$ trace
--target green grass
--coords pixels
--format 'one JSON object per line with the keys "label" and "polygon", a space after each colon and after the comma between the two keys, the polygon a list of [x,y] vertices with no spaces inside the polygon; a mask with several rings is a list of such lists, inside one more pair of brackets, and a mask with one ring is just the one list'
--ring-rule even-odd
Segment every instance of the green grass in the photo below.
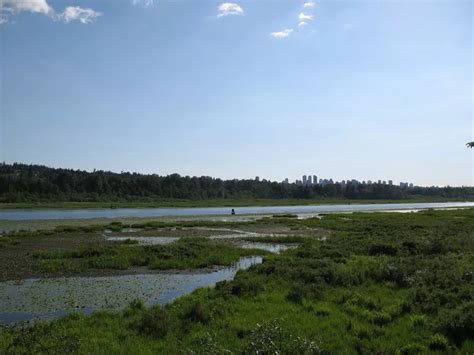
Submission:
{"label": "green grass", "polygon": [[[234,280],[221,282],[213,289],[200,289],[164,307],[145,308],[140,302],[134,302],[121,313],[98,313],[88,316],[74,314],[59,320],[25,329],[4,328],[0,333],[0,353],[62,353],[66,352],[91,353],[178,353],[221,354],[228,350],[235,354],[266,353],[371,353],[474,353],[474,347],[474,281],[472,272],[474,263],[474,209],[444,211],[428,211],[412,214],[383,213],[353,214],[349,220],[343,215],[329,215],[321,219],[275,221],[267,220],[260,223],[285,223],[294,228],[308,229],[308,235],[314,230],[326,229],[332,232],[324,242],[309,237],[299,247],[280,254],[266,256],[263,263],[239,272]],[[204,241],[196,239],[193,247],[191,241],[183,241],[186,251],[198,253]]]}
{"label": "green grass", "polygon": [[145,267],[158,270],[203,268],[229,265],[238,260],[241,256],[264,255],[268,253],[255,249],[242,249],[227,243],[211,241],[205,238],[192,237],[194,238],[183,238],[170,244],[162,245],[150,245],[142,246],[131,240],[88,246],[90,247],[60,251],[37,251],[32,255],[40,261],[40,266],[44,272],[55,272],[62,271],[66,272],[83,271],[91,269],[113,269],[124,270],[134,267]]}

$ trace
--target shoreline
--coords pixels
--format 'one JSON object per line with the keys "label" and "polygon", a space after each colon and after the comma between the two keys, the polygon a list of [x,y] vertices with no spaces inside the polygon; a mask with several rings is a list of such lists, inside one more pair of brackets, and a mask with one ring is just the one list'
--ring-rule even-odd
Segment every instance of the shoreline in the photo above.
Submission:
{"label": "shoreline", "polygon": [[68,210],[85,209],[89,210],[104,209],[110,210],[117,209],[148,209],[161,208],[165,209],[192,208],[218,208],[263,207],[286,206],[318,206],[331,205],[386,204],[413,203],[431,203],[454,202],[474,202],[472,198],[463,199],[457,198],[421,198],[419,199],[367,199],[304,199],[255,199],[249,200],[245,199],[241,200],[226,199],[218,200],[166,200],[154,202],[116,202],[112,201],[108,202],[71,202],[59,201],[49,202],[5,203],[0,203],[0,212],[5,211],[28,210]]}

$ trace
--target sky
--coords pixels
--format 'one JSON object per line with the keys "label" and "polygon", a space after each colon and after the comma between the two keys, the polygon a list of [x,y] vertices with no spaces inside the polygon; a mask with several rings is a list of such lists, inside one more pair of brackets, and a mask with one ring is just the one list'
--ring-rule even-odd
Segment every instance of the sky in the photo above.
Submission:
{"label": "sky", "polygon": [[474,150],[466,148],[466,142],[473,140],[473,3],[469,1],[355,1],[261,0],[230,2],[198,0],[0,0],[0,161],[31,163],[64,168],[207,176],[230,178],[300,179],[303,174],[316,175],[320,178],[405,181],[420,185],[474,185]]}

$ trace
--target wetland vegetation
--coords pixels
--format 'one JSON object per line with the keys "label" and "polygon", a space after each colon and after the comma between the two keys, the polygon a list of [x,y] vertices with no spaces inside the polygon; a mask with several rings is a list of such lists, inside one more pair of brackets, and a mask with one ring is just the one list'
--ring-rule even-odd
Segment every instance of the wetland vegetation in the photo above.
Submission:
{"label": "wetland vegetation", "polygon": [[[474,347],[474,208],[452,210],[428,210],[415,213],[374,213],[328,214],[320,218],[296,219],[291,216],[269,217],[250,222],[145,222],[126,227],[140,230],[139,235],[178,235],[182,238],[169,244],[148,246],[130,242],[105,242],[103,236],[104,226],[63,226],[55,230],[4,234],[0,253],[10,258],[13,250],[25,249],[32,251],[23,257],[34,263],[59,260],[57,272],[76,273],[82,270],[67,270],[67,264],[79,259],[81,267],[104,268],[101,272],[116,268],[131,270],[137,265],[153,268],[205,268],[212,264],[228,264],[243,255],[264,255],[263,262],[237,274],[233,280],[219,282],[215,288],[203,288],[163,306],[145,307],[142,301],[136,299],[120,312],[100,312],[89,315],[74,313],[54,321],[37,323],[31,326],[4,326],[0,331],[0,353],[165,353],[213,354],[230,353],[291,353],[298,354],[329,353],[410,353],[428,352],[473,353]],[[209,239],[224,229],[258,233],[254,236],[241,233],[241,239],[266,243],[284,243],[297,245],[278,254],[240,248],[223,240]],[[104,229],[121,234],[128,234],[121,223],[111,223]],[[11,279],[13,273],[3,279]]]}

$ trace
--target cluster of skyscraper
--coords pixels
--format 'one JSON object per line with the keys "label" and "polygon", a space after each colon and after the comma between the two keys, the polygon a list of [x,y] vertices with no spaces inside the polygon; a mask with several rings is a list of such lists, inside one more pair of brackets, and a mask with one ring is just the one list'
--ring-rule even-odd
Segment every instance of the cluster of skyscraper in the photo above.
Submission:
{"label": "cluster of skyscraper", "polygon": [[[339,182],[336,182],[331,179],[320,179],[315,175],[303,175],[301,180],[296,180],[295,182],[297,185],[310,186],[318,185],[323,186],[329,184],[339,184],[343,186],[348,184],[357,185],[370,185],[374,184],[385,185],[394,185],[392,180],[385,181],[387,180],[370,181],[372,180],[363,181],[359,181],[354,179],[343,180]],[[399,186],[403,188],[413,188],[414,186],[412,183],[400,182]],[[282,183],[289,183],[288,177]]]}

